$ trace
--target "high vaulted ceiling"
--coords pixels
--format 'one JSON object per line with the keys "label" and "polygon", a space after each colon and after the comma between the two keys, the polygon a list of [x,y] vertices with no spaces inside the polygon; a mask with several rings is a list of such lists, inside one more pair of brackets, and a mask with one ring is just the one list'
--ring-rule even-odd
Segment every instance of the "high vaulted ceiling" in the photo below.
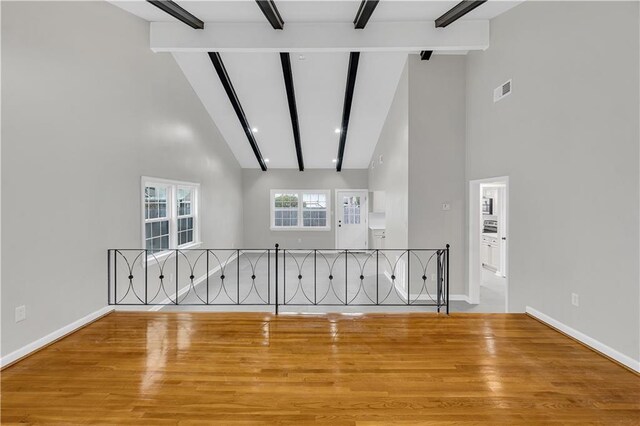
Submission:
{"label": "high vaulted ceiling", "polygon": [[341,125],[350,51],[361,51],[348,127],[343,168],[367,168],[390,106],[408,54],[433,49],[435,54],[464,54],[470,49],[486,48],[488,44],[488,23],[483,23],[523,1],[488,1],[446,28],[434,29],[434,21],[459,1],[380,1],[364,29],[353,29],[353,22],[361,1],[320,1],[276,0],[275,4],[284,22],[284,30],[274,30],[254,0],[231,1],[175,1],[178,5],[205,22],[205,30],[192,29],[146,1],[111,1],[116,5],[152,23],[150,49],[171,52],[243,168],[259,168],[256,157],[207,52],[218,50],[249,124],[257,130],[253,135],[269,168],[298,168],[291,120],[279,51],[290,52],[302,152],[305,168],[335,168],[340,136],[336,131]]}

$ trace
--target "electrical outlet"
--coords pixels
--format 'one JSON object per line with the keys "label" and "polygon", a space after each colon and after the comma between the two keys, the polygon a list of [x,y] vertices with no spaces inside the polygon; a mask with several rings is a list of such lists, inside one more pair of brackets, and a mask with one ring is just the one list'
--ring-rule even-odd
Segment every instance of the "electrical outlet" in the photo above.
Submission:
{"label": "electrical outlet", "polygon": [[571,302],[573,306],[579,306],[579,295],[575,293],[572,293],[571,296]]}
{"label": "electrical outlet", "polygon": [[298,243],[302,243],[302,239],[300,238],[298,238]]}
{"label": "electrical outlet", "polygon": [[15,308],[15,323],[20,322],[25,320],[26,318],[26,307],[27,306],[23,305]]}
{"label": "electrical outlet", "polygon": [[442,210],[445,211],[449,211],[451,209],[451,205],[447,203],[443,203],[442,206]]}

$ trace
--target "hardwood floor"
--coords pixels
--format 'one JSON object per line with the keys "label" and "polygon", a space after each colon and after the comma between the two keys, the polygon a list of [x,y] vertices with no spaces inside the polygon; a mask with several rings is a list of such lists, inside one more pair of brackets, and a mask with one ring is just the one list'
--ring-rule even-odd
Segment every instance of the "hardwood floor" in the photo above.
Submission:
{"label": "hardwood floor", "polygon": [[454,314],[450,317],[425,314],[299,316],[260,314],[160,313],[114,313],[2,371],[2,423],[200,424],[301,424],[314,422],[332,424],[424,424],[471,423],[478,424],[559,423],[640,424],[640,377],[523,314]]}

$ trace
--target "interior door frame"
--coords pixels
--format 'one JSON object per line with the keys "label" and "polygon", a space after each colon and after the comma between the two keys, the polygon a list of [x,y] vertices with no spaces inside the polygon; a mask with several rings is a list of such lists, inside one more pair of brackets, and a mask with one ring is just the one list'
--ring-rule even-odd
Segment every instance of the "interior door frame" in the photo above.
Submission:
{"label": "interior door frame", "polygon": [[365,204],[364,202],[365,210],[363,216],[364,216],[365,234],[365,243],[366,245],[365,250],[369,250],[369,240],[368,217],[369,207],[368,203],[369,191],[368,189],[335,189],[334,227],[335,229],[335,249],[339,250],[338,246],[339,244],[339,238],[338,234],[339,230],[338,223],[340,215],[339,215],[341,206],[339,202],[339,192],[361,192],[365,193]]}
{"label": "interior door frame", "polygon": [[510,213],[509,204],[509,176],[498,177],[474,180],[469,180],[468,237],[468,293],[469,303],[474,304],[480,303],[480,283],[481,277],[480,242],[481,197],[481,189],[483,185],[492,184],[504,184],[504,202],[502,203],[504,211],[504,235],[506,239],[504,243],[505,254],[504,258],[505,262],[503,266],[505,278],[505,312],[509,313],[509,243],[510,245],[509,232]]}

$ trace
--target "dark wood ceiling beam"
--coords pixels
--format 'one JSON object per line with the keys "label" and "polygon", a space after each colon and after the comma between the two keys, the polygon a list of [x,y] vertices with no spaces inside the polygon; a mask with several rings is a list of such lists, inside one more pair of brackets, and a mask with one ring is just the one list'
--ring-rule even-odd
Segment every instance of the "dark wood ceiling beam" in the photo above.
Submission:
{"label": "dark wood ceiling beam", "polygon": [[273,0],[255,0],[258,6],[274,29],[278,30],[282,30],[284,26],[284,22]]}
{"label": "dark wood ceiling beam", "polygon": [[294,140],[299,171],[304,171],[304,164],[300,136],[299,125],[293,78],[291,67],[290,54],[287,52],[281,52],[280,56],[288,102]]}
{"label": "dark wood ceiling beam", "polygon": [[377,5],[378,5],[379,0],[362,0],[353,23],[354,23],[355,29],[364,29]]}
{"label": "dark wood ceiling beam", "polygon": [[204,29],[204,22],[193,15],[180,6],[176,3],[170,0],[146,0],[151,4],[184,23],[195,29]]}
{"label": "dark wood ceiling beam", "polygon": [[481,5],[488,0],[463,0],[455,6],[438,18],[436,19],[435,24],[436,28],[443,28],[449,25],[462,17]]}
{"label": "dark wood ceiling beam", "polygon": [[347,136],[350,115],[353,98],[360,53],[358,52],[351,52],[350,54],[347,79],[343,109],[342,122],[340,129],[340,137],[336,171],[340,172],[342,168]]}
{"label": "dark wood ceiling beam", "polygon": [[426,61],[430,60],[431,56],[432,56],[433,52],[432,50],[428,50],[426,51],[421,51],[420,54],[421,60],[426,60]]}
{"label": "dark wood ceiling beam", "polygon": [[241,105],[223,62],[219,52],[209,52],[208,54],[233,107],[247,138],[250,145],[262,170],[266,171],[267,167],[254,136],[254,134]]}

